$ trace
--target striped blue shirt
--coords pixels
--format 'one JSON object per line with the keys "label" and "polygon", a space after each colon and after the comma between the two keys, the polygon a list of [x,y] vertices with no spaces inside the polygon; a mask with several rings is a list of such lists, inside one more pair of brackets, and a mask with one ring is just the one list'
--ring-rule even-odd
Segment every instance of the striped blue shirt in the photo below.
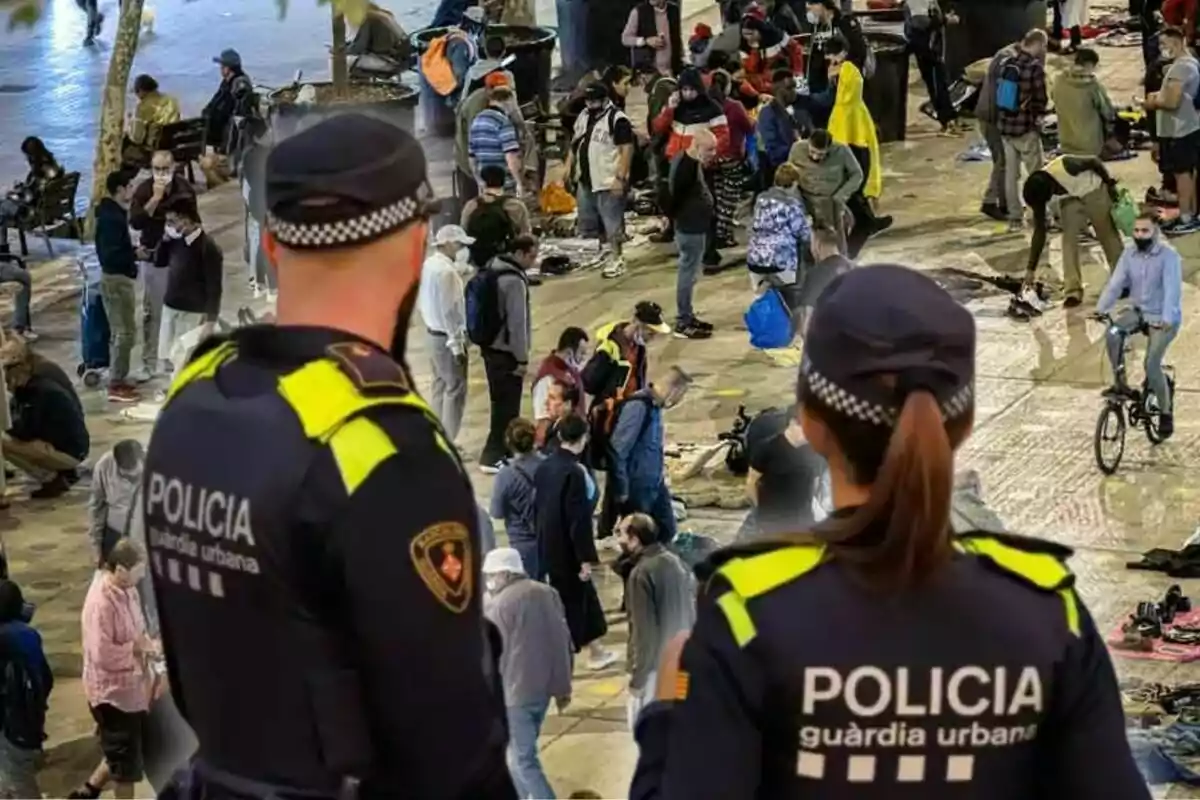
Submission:
{"label": "striped blue shirt", "polygon": [[506,161],[506,154],[520,150],[520,145],[515,127],[511,120],[503,111],[493,108],[487,108],[480,112],[471,123],[468,138],[468,153],[474,164],[477,176],[482,167],[494,165],[504,168],[507,174]]}

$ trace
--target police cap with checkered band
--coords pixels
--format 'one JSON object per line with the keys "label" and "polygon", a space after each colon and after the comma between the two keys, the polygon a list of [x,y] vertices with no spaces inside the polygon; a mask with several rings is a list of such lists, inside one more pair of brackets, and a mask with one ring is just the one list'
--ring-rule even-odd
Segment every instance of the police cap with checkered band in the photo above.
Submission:
{"label": "police cap with checkered band", "polygon": [[331,249],[365,244],[400,230],[416,220],[426,218],[437,209],[428,183],[426,157],[418,141],[408,132],[384,120],[355,112],[331,117],[276,144],[266,160],[267,229],[282,246],[295,249]]}
{"label": "police cap with checkered band", "polygon": [[948,421],[970,412],[974,405],[975,325],[972,315],[931,279],[915,270],[895,265],[878,265],[853,269],[835,278],[818,298],[805,339],[800,378],[802,393],[818,398],[825,406],[851,419],[885,427],[893,427],[908,393],[923,388],[934,395]]}

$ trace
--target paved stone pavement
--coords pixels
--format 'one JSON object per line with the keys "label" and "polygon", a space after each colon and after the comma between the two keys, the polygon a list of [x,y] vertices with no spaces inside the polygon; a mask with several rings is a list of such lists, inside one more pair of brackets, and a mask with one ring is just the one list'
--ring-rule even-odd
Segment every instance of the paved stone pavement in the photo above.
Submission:
{"label": "paved stone pavement", "polygon": [[[1200,363],[1200,312],[1194,267],[1200,241],[1196,236],[1177,242],[1185,257],[1185,325],[1170,353],[1180,379],[1176,438],[1155,449],[1131,434],[1125,463],[1116,477],[1102,478],[1091,461],[1091,434],[1105,375],[1097,326],[1084,322],[1084,311],[1053,310],[1031,324],[1018,324],[1003,317],[1004,297],[979,290],[968,303],[979,324],[979,403],[975,433],[962,452],[959,467],[979,470],[987,500],[1015,531],[1057,539],[1078,549],[1073,563],[1085,598],[1103,629],[1117,624],[1138,600],[1161,596],[1171,581],[1153,573],[1125,572],[1123,563],[1151,546],[1178,546],[1200,521],[1200,494],[1194,474],[1200,465],[1200,396],[1192,384]],[[9,489],[14,506],[0,520],[13,571],[39,606],[37,618],[59,681],[52,699],[50,760],[44,788],[55,797],[83,778],[96,757],[89,718],[79,690],[78,614],[91,571],[85,534],[86,486],[48,504],[28,501],[20,484]],[[1027,241],[997,232],[995,224],[974,214],[989,165],[955,163],[966,142],[937,138],[932,124],[915,116],[907,142],[886,146],[884,211],[896,214],[896,226],[869,246],[863,261],[898,261],[930,269],[950,267],[1013,274],[1022,268]],[[710,342],[659,341],[651,350],[652,374],[678,362],[697,376],[697,387],[668,422],[673,442],[707,443],[728,426],[739,403],[754,409],[789,402],[795,371],[750,348],[740,319],[749,299],[740,269],[700,281],[697,305],[719,329]],[[544,762],[561,796],[587,786],[610,798],[624,796],[636,754],[626,729],[621,665],[597,675],[577,672],[575,705],[564,715],[550,715],[544,733]],[[627,313],[637,299],[650,298],[672,308],[674,258],[666,248],[637,248],[626,277],[608,282],[591,272],[550,280],[534,291],[535,346],[548,352],[563,325],[591,328]],[[227,186],[202,196],[202,213],[227,255],[227,313],[247,300],[237,191]],[[740,519],[738,483],[717,470],[675,487],[681,494],[723,506],[697,509],[683,527],[725,538]],[[0,57],[1,82],[14,81],[23,57],[71,49],[78,36],[73,4],[61,0],[53,10],[59,21],[25,50]],[[38,313],[39,349],[70,366],[76,361],[77,322],[73,305],[64,302]],[[149,425],[121,420],[96,393],[83,392],[97,456],[119,438],[148,436]],[[486,384],[477,358],[472,365],[467,423],[459,442],[470,455],[478,452],[486,432]],[[1102,72],[1116,99],[1132,94],[1139,74],[1137,49],[1102,49]],[[69,295],[73,287],[69,258],[35,265],[35,288],[45,302]],[[35,109],[59,94],[85,107],[84,90],[40,81],[38,91],[13,98],[54,125],[55,115]],[[1153,181],[1154,170],[1145,155],[1112,167],[1138,194]],[[1120,673],[1194,681],[1195,670],[1186,666],[1153,668],[1118,659]],[[1096,253],[1085,269],[1089,300],[1097,295],[1105,273]],[[414,337],[410,360],[422,383],[429,375],[420,337]],[[60,74],[76,80],[96,69],[76,53]],[[224,46],[225,36],[199,29],[203,54]],[[620,649],[628,631],[615,615],[608,642]],[[616,580],[605,572],[600,579],[606,603],[615,606]],[[476,474],[477,493],[486,501],[491,479]],[[276,25],[267,10],[245,27]],[[165,15],[160,13],[160,42],[171,42]],[[202,99],[208,87],[195,76],[196,94]],[[1196,594],[1200,583],[1184,581],[1185,593]],[[1050,263],[1059,267],[1058,245],[1053,242]],[[295,69],[284,55],[281,77]],[[1177,788],[1160,796],[1192,797]],[[200,3],[179,12],[200,15]]]}

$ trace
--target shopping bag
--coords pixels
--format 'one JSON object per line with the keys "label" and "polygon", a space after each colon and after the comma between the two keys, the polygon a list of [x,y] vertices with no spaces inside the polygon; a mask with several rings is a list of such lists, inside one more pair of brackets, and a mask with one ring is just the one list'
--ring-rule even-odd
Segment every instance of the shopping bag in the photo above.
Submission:
{"label": "shopping bag", "polygon": [[1113,205],[1111,213],[1114,225],[1121,234],[1128,237],[1132,236],[1135,221],[1138,215],[1138,208],[1130,191],[1123,187],[1118,190],[1116,201]]}
{"label": "shopping bag", "polygon": [[791,343],[793,334],[790,313],[787,306],[778,290],[771,288],[759,295],[745,312],[744,318],[752,346],[766,350],[786,347]]}

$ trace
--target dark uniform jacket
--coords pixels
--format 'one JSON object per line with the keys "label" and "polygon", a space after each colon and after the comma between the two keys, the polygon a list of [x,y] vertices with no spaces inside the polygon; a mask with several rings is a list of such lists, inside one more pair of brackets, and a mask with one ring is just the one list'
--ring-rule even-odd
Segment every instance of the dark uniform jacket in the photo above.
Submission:
{"label": "dark uniform jacket", "polygon": [[840,36],[846,43],[846,58],[862,71],[866,63],[868,54],[868,45],[860,21],[853,13],[847,14],[835,9],[832,26],[824,26],[814,29],[811,44],[806,53],[806,78],[810,94],[818,94],[825,91],[829,86],[828,67],[825,54],[825,43],[834,35]]}
{"label": "dark uniform jacket", "polygon": [[[423,402],[410,389],[409,374],[378,347],[347,334],[320,328],[253,327],[238,329],[230,341],[206,341],[178,376],[147,450],[144,493],[148,548],[173,699],[200,742],[196,769],[204,797],[230,797],[237,782],[257,782],[248,796],[266,796],[264,787],[292,787],[335,796],[345,776],[362,777],[361,797],[515,798],[504,760],[506,736],[499,687],[484,665],[492,665],[477,587],[480,564],[476,505],[469,481]],[[342,422],[340,407],[378,400]]]}
{"label": "dark uniform jacket", "polygon": [[699,602],[696,625],[682,653],[677,693],[683,701],[655,703],[642,714],[637,731],[641,754],[631,793],[633,799],[801,798],[816,800],[1077,800],[1092,798],[1149,799],[1149,793],[1131,757],[1115,674],[1103,640],[1073,588],[1073,577],[1062,562],[1069,550],[1040,541],[988,535],[958,537],[956,557],[926,587],[891,596],[868,589],[817,546],[739,545],[714,555]]}

